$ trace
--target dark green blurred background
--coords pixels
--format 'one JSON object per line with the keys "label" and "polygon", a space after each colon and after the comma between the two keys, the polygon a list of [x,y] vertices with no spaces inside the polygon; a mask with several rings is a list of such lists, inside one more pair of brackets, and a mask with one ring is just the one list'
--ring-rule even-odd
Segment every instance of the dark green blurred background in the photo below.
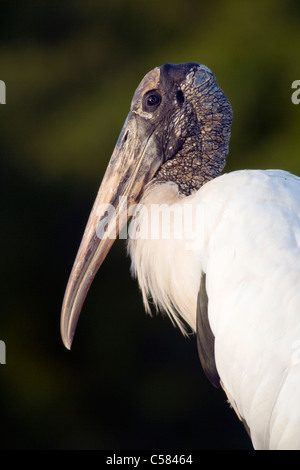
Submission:
{"label": "dark green blurred background", "polygon": [[137,283],[130,277],[124,242],[117,241],[96,278],[86,301],[71,353],[63,348],[59,330],[60,308],[69,273],[97,190],[139,81],[153,67],[168,62],[200,61],[212,69],[233,106],[234,118],[227,170],[246,168],[283,168],[300,175],[300,107],[291,103],[291,83],[300,77],[300,4],[298,0],[237,1],[153,0],[59,1],[42,0],[27,2],[0,1],[0,79],[6,82],[8,104],[0,106],[1,224],[1,296],[0,339],[6,342],[7,365],[0,365],[1,449],[246,449],[251,447],[245,431],[226,402],[224,394],[210,385],[199,366],[195,338],[186,339],[162,316],[152,318],[145,315]]}

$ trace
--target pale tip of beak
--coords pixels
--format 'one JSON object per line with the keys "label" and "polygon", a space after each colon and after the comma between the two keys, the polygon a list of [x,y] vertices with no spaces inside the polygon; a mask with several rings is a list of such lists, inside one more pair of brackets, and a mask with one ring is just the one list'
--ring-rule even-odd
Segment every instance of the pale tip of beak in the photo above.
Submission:
{"label": "pale tip of beak", "polygon": [[66,338],[62,333],[61,335],[63,344],[67,350],[71,350],[72,343],[72,339],[68,338]]}
{"label": "pale tip of beak", "polygon": [[72,345],[74,335],[75,331],[70,331],[67,325],[63,322],[64,318],[64,315],[62,315],[61,331],[61,335],[62,341],[66,349],[70,350]]}
{"label": "pale tip of beak", "polygon": [[70,341],[64,341],[64,345],[67,350],[71,350],[72,342]]}

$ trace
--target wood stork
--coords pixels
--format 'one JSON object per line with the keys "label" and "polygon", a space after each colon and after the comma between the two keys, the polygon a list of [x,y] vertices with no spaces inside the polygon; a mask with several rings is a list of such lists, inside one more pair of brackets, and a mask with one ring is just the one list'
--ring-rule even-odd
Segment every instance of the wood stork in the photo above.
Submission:
{"label": "wood stork", "polygon": [[[64,344],[70,348],[83,302],[94,277],[119,232],[133,214],[128,248],[132,261],[132,272],[137,276],[147,311],[150,297],[158,309],[166,311],[174,323],[184,331],[187,325],[196,333],[199,356],[205,372],[212,384],[223,388],[230,403],[247,428],[255,449],[300,449],[300,179],[290,173],[278,170],[244,170],[221,175],[228,151],[232,116],[231,106],[210,69],[197,63],[165,64],[149,72],[143,79],[134,94],[130,111],[119,137],[90,215],[66,290],[61,319],[61,331]],[[154,216],[151,211],[163,204],[167,211]],[[161,229],[168,227],[168,236],[162,236]],[[186,222],[193,224],[186,230]]]}

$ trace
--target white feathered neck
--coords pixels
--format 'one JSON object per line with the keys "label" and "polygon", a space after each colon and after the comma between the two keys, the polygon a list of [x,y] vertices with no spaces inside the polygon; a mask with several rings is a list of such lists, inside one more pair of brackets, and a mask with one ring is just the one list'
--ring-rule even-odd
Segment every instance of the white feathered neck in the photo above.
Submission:
{"label": "white feathered neck", "polygon": [[142,294],[146,310],[150,314],[149,298],[151,298],[156,309],[166,312],[169,316],[172,322],[178,326],[185,335],[187,331],[187,324],[194,333],[196,326],[197,297],[201,275],[201,262],[199,250],[195,250],[193,244],[195,237],[190,237],[189,225],[182,226],[184,214],[190,215],[188,207],[193,207],[193,195],[187,197],[179,194],[177,185],[170,183],[156,183],[148,187],[132,219],[129,229],[129,236],[128,251],[132,260],[131,273],[137,277]]}

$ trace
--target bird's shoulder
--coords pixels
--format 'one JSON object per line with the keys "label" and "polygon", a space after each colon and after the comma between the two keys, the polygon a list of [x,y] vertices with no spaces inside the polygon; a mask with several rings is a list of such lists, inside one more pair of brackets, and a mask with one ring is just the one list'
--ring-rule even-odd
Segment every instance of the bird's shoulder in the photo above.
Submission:
{"label": "bird's shoulder", "polygon": [[229,240],[232,235],[236,234],[238,241],[254,239],[269,231],[280,234],[285,225],[294,230],[300,230],[300,178],[288,172],[280,170],[241,170],[222,175],[204,185],[194,197],[194,203],[200,205],[203,209],[206,234],[208,241],[213,237],[221,237],[221,240]]}
{"label": "bird's shoulder", "polygon": [[270,202],[278,200],[283,203],[287,203],[291,202],[291,198],[296,201],[300,201],[300,177],[283,170],[239,170],[224,174],[212,180],[204,185],[198,192],[199,199],[210,198],[215,198],[226,203],[243,201],[252,202]]}

